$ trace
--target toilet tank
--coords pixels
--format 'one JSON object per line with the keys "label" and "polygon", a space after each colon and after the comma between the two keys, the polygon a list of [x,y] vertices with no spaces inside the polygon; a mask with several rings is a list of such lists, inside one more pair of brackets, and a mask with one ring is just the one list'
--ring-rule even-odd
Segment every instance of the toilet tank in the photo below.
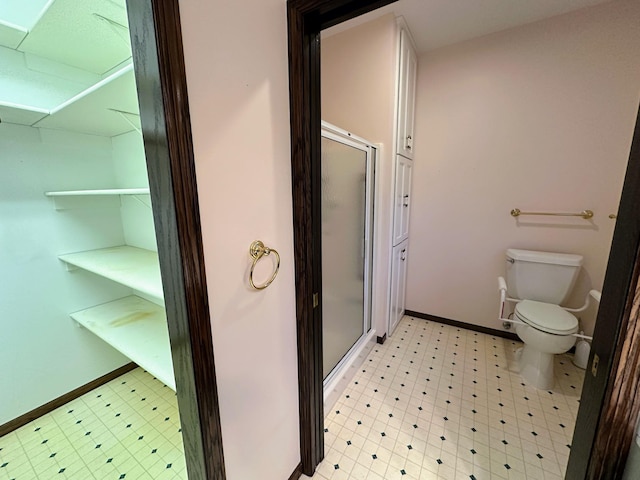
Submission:
{"label": "toilet tank", "polygon": [[534,300],[548,303],[561,304],[566,300],[574,285],[584,258],[580,255],[513,249],[508,249],[506,253],[506,280],[508,288],[508,295],[513,298]]}

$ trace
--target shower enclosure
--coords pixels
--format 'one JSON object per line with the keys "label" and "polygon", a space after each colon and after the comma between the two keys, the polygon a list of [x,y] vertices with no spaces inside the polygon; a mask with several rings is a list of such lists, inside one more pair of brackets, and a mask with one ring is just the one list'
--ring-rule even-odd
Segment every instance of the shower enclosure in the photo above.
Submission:
{"label": "shower enclosure", "polygon": [[331,379],[340,375],[341,367],[346,366],[350,358],[358,355],[367,342],[366,337],[371,328],[372,244],[373,234],[375,148],[368,142],[340,129],[323,122],[321,150],[321,207],[322,283],[323,361],[323,374],[326,386]]}

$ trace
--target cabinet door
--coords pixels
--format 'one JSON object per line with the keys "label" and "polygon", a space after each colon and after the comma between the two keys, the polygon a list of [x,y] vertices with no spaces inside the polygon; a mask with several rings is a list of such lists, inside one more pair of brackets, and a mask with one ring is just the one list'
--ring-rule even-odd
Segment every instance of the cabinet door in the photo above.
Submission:
{"label": "cabinet door", "polygon": [[411,200],[411,191],[412,161],[400,155],[396,155],[395,173],[396,177],[394,196],[394,212],[393,245],[396,245],[408,238],[409,224],[409,216]]}
{"label": "cabinet door", "polygon": [[417,68],[417,57],[410,39],[405,29],[400,30],[400,62],[399,77],[398,120],[397,137],[396,141],[397,149],[397,153],[413,159],[414,123],[415,95]]}
{"label": "cabinet door", "polygon": [[392,249],[392,266],[391,289],[390,310],[388,334],[390,337],[404,314],[405,310],[406,278],[408,257],[408,241],[405,241]]}

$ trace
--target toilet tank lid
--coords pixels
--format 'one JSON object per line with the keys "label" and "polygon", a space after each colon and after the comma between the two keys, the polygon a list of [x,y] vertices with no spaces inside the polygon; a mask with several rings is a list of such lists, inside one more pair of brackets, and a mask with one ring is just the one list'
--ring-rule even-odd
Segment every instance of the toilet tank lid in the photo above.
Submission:
{"label": "toilet tank lid", "polygon": [[513,260],[540,263],[573,266],[581,266],[584,258],[580,255],[538,251],[514,249],[507,249],[506,255]]}

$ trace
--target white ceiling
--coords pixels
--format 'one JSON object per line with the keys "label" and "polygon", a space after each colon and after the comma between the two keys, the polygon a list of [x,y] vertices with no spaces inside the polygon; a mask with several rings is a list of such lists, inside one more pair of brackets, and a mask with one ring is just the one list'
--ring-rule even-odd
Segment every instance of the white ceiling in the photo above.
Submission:
{"label": "white ceiling", "polygon": [[327,35],[334,34],[388,13],[393,13],[404,18],[420,52],[426,51],[541,20],[582,8],[608,2],[613,0],[399,0],[399,1],[370,13],[336,26],[326,31]]}

